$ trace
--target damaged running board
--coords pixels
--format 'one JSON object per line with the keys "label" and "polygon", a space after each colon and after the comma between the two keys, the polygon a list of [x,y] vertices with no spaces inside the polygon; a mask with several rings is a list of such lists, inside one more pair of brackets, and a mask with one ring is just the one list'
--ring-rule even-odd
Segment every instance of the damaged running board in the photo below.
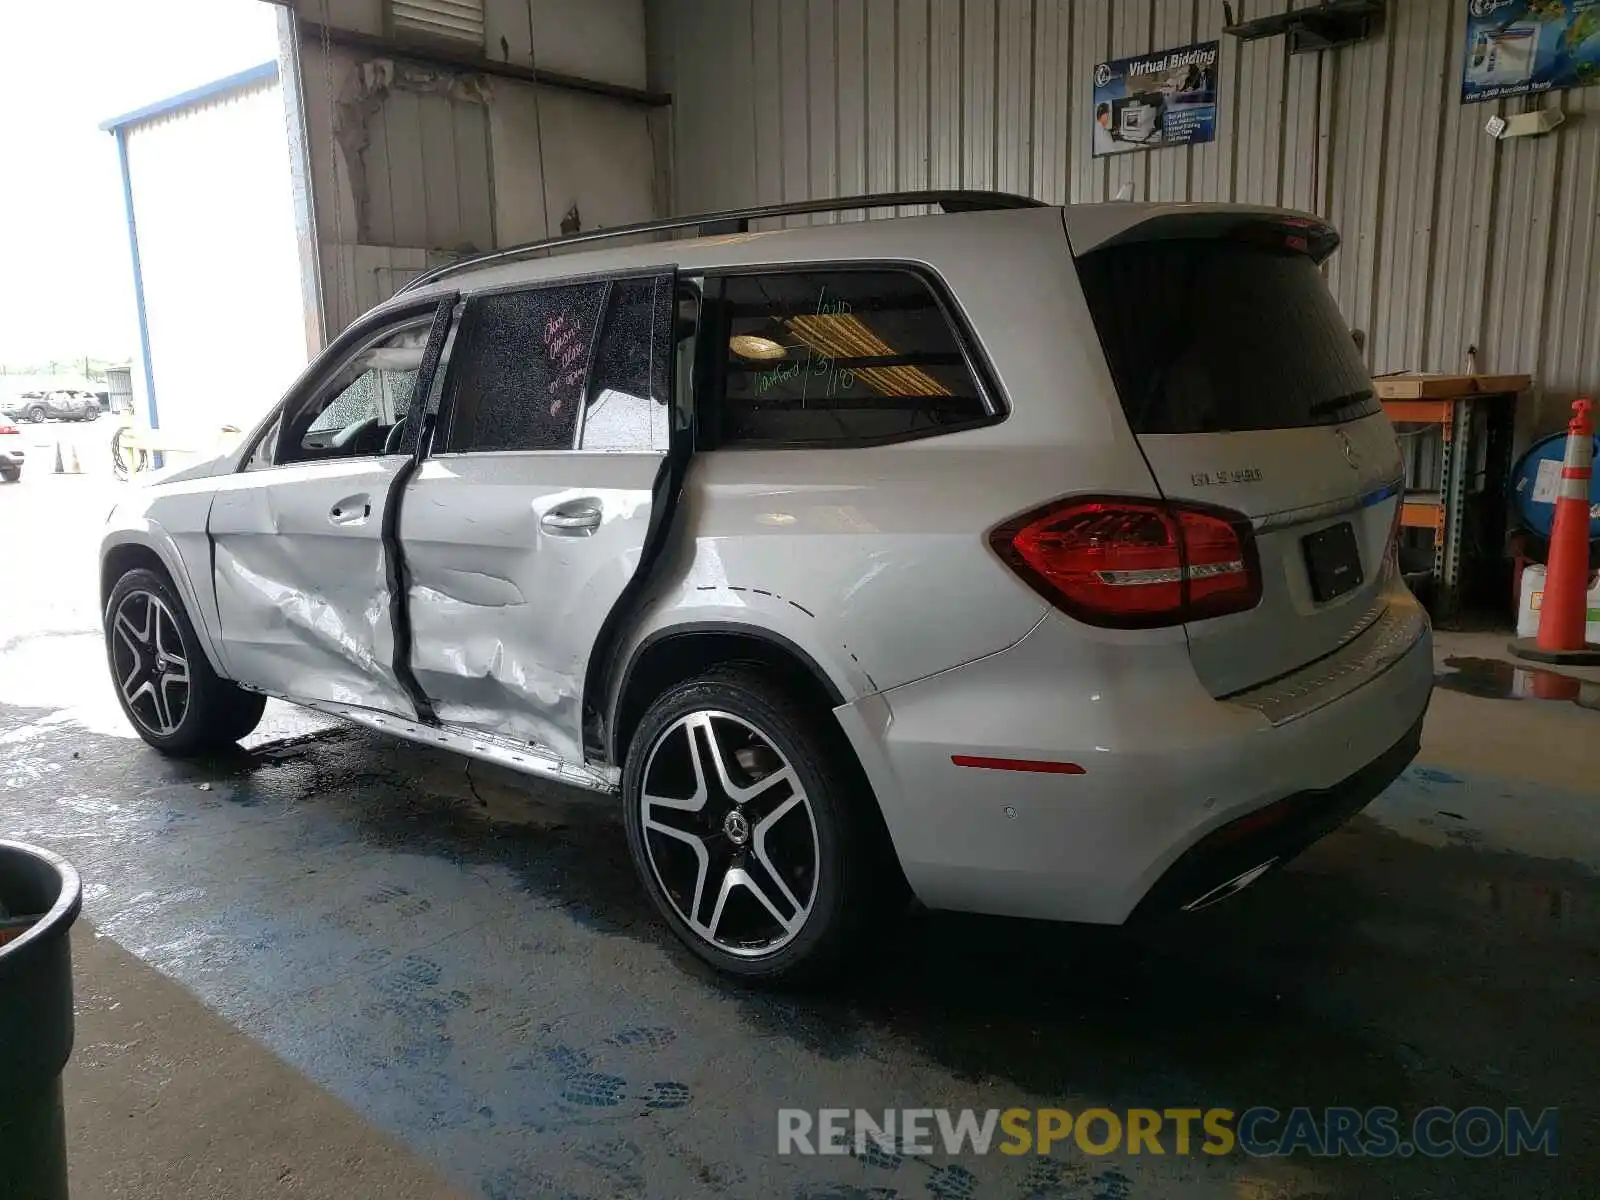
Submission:
{"label": "damaged running board", "polygon": [[620,771],[570,763],[541,748],[477,730],[456,726],[435,726],[360,707],[321,701],[288,701],[334,716],[363,727],[422,745],[438,746],[467,757],[496,764],[513,771],[602,793],[616,793],[620,787]]}

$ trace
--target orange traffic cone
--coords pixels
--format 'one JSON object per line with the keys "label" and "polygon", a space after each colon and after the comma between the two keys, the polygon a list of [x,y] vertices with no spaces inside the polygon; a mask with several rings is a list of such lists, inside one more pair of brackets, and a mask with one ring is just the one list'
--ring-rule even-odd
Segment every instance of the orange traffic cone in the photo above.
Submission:
{"label": "orange traffic cone", "polygon": [[1593,403],[1586,397],[1573,402],[1574,417],[1570,422],[1549,548],[1546,580],[1537,638],[1514,640],[1509,647],[1514,654],[1528,660],[1573,665],[1600,665],[1600,647],[1586,642],[1587,596],[1589,585],[1589,560],[1590,501],[1593,451],[1593,432],[1589,416]]}

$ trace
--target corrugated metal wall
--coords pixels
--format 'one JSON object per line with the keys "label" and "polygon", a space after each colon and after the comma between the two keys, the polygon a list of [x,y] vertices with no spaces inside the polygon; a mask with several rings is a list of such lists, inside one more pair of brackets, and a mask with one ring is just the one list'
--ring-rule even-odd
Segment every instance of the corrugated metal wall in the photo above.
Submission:
{"label": "corrugated metal wall", "polygon": [[357,219],[362,242],[378,246],[455,248],[467,252],[482,252],[495,247],[490,171],[489,123],[486,104],[439,95],[397,89],[386,93],[365,127],[366,146],[356,165],[364,184]]}
{"label": "corrugated metal wall", "polygon": [[[1527,405],[1522,430],[1559,426],[1574,393],[1600,386],[1600,305],[1591,305],[1591,280],[1600,264],[1596,227],[1600,148],[1600,90],[1575,91],[1545,98],[1577,118],[1547,137],[1494,142],[1482,129],[1489,116],[1540,102],[1459,105],[1465,0],[1391,0],[1383,36],[1333,53],[1288,57],[1281,38],[1244,43],[1221,34],[1222,5],[1214,0],[650,0],[656,84],[674,93],[674,207],[680,211],[873,190],[961,186],[1023,191],[1051,202],[1103,201],[1131,186],[1133,199],[1245,200],[1311,209],[1336,221],[1346,242],[1329,269],[1329,282],[1353,327],[1366,330],[1373,371],[1462,369],[1472,344],[1484,370],[1533,372],[1544,394],[1537,414]],[[1089,139],[1091,74],[1098,61],[1214,38],[1221,38],[1219,137],[1209,145],[1092,159]],[[1241,20],[1294,6],[1281,0],[1237,0]]]}
{"label": "corrugated metal wall", "polygon": [[[650,110],[610,98],[429,63],[373,50],[345,48],[309,33],[296,46],[321,272],[321,306],[329,338],[425,268],[459,255],[556,235],[568,210],[576,204],[585,229],[648,219],[658,212],[661,192]],[[637,88],[646,84],[643,0],[483,0],[482,45],[463,43],[458,51]],[[310,21],[373,36],[385,34],[388,0],[294,0],[295,11]]]}

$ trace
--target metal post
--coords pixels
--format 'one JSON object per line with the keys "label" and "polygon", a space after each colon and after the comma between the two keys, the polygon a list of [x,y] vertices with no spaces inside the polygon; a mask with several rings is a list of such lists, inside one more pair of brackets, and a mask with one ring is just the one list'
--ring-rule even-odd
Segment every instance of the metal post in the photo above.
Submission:
{"label": "metal post", "polygon": [[1473,400],[1462,399],[1454,402],[1451,422],[1445,429],[1444,457],[1441,502],[1444,511],[1443,536],[1436,548],[1437,616],[1442,623],[1456,617],[1459,605],[1459,591],[1465,516],[1466,487],[1472,464]]}
{"label": "metal post", "polygon": [[325,313],[319,237],[315,216],[316,199],[305,110],[306,87],[303,73],[301,33],[297,14],[288,6],[279,9],[277,20],[279,81],[284,108],[289,148],[291,191],[294,210],[304,323],[308,359],[321,352],[329,340]]}
{"label": "metal post", "polygon": [[1452,420],[1448,415],[1438,424],[1440,441],[1436,480],[1439,498],[1434,524],[1433,559],[1434,604],[1437,608],[1439,591],[1443,584],[1447,521],[1450,470],[1452,465]]}

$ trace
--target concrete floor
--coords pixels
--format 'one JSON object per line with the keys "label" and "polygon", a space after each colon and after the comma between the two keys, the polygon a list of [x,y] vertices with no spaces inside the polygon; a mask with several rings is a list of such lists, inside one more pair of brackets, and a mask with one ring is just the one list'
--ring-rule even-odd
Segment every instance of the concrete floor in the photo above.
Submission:
{"label": "concrete floor", "polygon": [[64,1083],[71,1150],[70,1185],[76,1197],[206,1197],[212,1200],[245,1200],[266,1196],[334,1200],[373,1196],[419,1200],[455,1194],[430,1165],[300,1074],[256,1040],[243,1035],[181,985],[147,965],[84,920],[74,929],[76,1045]]}
{"label": "concrete floor", "polygon": [[[1486,698],[1518,687],[1500,668],[1443,664],[1497,657],[1503,637],[1440,637],[1441,673],[1453,687],[1437,693],[1420,762],[1353,823],[1233,902],[1141,935],[935,915],[886,927],[874,964],[828,996],[787,997],[743,991],[706,976],[675,947],[635,885],[617,816],[586,798],[275,708],[241,753],[196,765],[167,762],[135,740],[115,707],[96,630],[93,544],[115,488],[105,477],[34,477],[0,492],[0,746],[0,833],[60,851],[86,879],[85,920],[77,933],[80,1041],[66,1080],[75,1196],[427,1195],[740,1197],[1097,1200],[1234,1198],[1591,1196],[1600,1159],[1589,1092],[1600,1055],[1600,830],[1591,688],[1577,702]],[[1136,1156],[795,1158],[776,1155],[778,1107],[1247,1106],[1560,1107],[1560,1157],[1474,1160]]]}

